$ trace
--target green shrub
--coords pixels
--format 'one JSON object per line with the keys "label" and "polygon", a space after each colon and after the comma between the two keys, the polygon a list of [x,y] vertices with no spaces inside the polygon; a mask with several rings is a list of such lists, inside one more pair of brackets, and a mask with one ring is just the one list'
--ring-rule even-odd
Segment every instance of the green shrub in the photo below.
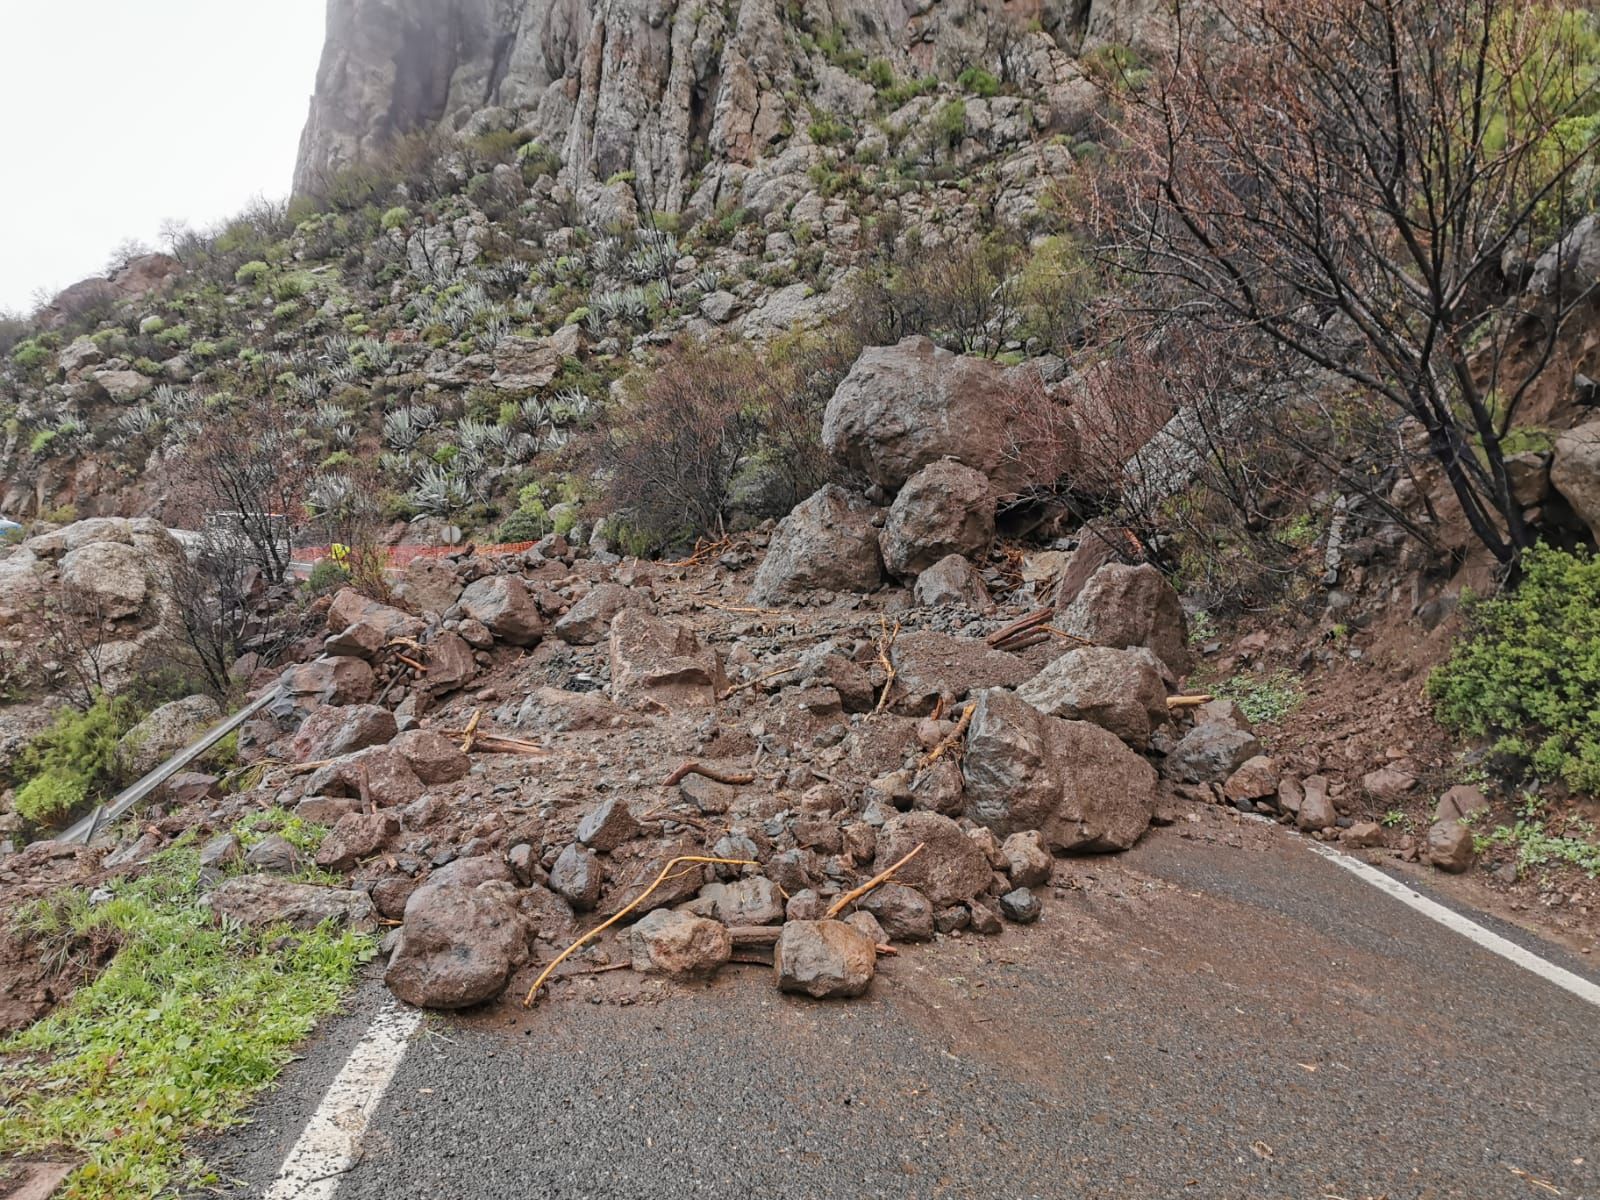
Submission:
{"label": "green shrub", "polygon": [[958,75],[957,82],[962,89],[983,98],[991,98],[1000,92],[1000,81],[983,67],[973,66],[965,69]]}
{"label": "green shrub", "polygon": [[254,260],[241,265],[235,273],[235,281],[244,285],[254,284],[263,278],[270,272],[271,268],[265,261]]}
{"label": "green shrub", "polygon": [[295,300],[289,300],[275,306],[272,315],[275,321],[282,322],[288,321],[298,314],[301,306]]}
{"label": "green shrub", "polygon": [[942,106],[935,115],[933,122],[933,130],[936,138],[948,147],[955,148],[965,136],[967,115],[964,102],[960,100],[951,100]]}
{"label": "green shrub", "polygon": [[12,350],[11,357],[14,363],[24,370],[31,370],[49,360],[50,350],[36,340],[31,339],[21,343]]}
{"label": "green shrub", "polygon": [[408,209],[403,206],[394,206],[383,213],[380,222],[381,228],[387,231],[398,229],[409,223],[411,215]]}
{"label": "green shrub", "polygon": [[314,594],[318,595],[344,587],[349,583],[349,572],[343,565],[331,559],[322,559],[314,564],[307,581],[307,587]]}
{"label": "green shrub", "polygon": [[809,129],[811,140],[819,145],[830,145],[848,140],[854,135],[849,125],[834,117],[825,115],[819,117],[810,124]]}
{"label": "green shrub", "polygon": [[87,710],[64,709],[57,714],[51,726],[36,737],[21,751],[16,775],[22,783],[16,801],[19,813],[27,820],[42,824],[54,821],[89,800],[99,800],[113,791],[123,781],[116,750],[120,739],[136,722],[139,714],[131,701],[100,695]]}
{"label": "green shrub", "polygon": [[1541,779],[1560,780],[1577,793],[1600,794],[1600,560],[1584,552],[1569,553],[1540,545],[1524,556],[1521,586],[1492,598],[1468,597],[1462,606],[1467,628],[1448,662],[1433,673],[1428,684],[1438,720],[1457,733],[1493,739],[1491,748]]}
{"label": "green shrub", "polygon": [[30,454],[39,455],[46,453],[56,437],[56,430],[47,428],[36,431],[30,443]]}
{"label": "green shrub", "polygon": [[874,58],[868,64],[866,70],[867,81],[878,91],[882,92],[894,86],[895,82],[893,67],[885,58]]}

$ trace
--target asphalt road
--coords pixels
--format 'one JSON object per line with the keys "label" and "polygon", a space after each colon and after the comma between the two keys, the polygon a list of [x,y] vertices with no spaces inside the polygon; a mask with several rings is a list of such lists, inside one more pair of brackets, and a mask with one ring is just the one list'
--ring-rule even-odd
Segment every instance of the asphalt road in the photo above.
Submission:
{"label": "asphalt road", "polygon": [[[784,1200],[843,1197],[1136,1198],[1600,1198],[1600,1009],[1433,923],[1276,832],[1236,848],[1183,838],[1182,827],[1157,833],[1123,857],[1063,862],[1042,923],[992,939],[957,938],[886,961],[867,999],[824,1005],[779,995],[762,967],[730,968],[709,985],[677,990],[614,974],[562,985],[568,994],[536,1009],[432,1020],[412,1043],[337,1200],[748,1196]],[[383,993],[370,984],[258,1109],[256,1123],[208,1149],[215,1167],[237,1181],[235,1195],[262,1193]],[[1593,966],[1514,931],[1497,929],[1591,980]]]}

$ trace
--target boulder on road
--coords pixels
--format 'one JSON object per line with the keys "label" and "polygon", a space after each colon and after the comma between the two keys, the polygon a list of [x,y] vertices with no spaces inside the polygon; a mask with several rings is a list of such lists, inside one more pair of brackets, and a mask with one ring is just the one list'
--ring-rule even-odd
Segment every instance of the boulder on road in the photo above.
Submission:
{"label": "boulder on road", "polygon": [[1463,873],[1471,867],[1477,856],[1471,829],[1456,820],[1445,820],[1434,823],[1429,829],[1426,844],[1426,855],[1429,862],[1436,867],[1449,873]]}
{"label": "boulder on road", "polygon": [[399,940],[386,969],[385,982],[399,999],[422,1008],[459,1009],[486,1002],[503,992],[514,970],[528,958],[526,926],[515,905],[515,889],[500,879],[474,885],[431,882],[415,891],[407,901]]}
{"label": "boulder on road", "polygon": [[1181,782],[1199,783],[1224,781],[1251,759],[1261,754],[1261,745],[1254,735],[1233,725],[1207,721],[1190,729],[1168,755],[1163,764],[1163,771],[1168,777]]}
{"label": "boulder on road", "polygon": [[876,948],[870,938],[852,925],[836,920],[790,921],[784,925],[774,949],[774,972],[780,990],[821,998],[847,998],[861,995],[867,990],[875,970]]}
{"label": "boulder on road", "polygon": [[549,887],[579,911],[591,910],[599,903],[603,887],[603,872],[598,858],[594,853],[574,843],[563,848],[549,874]]}
{"label": "boulder on road", "polygon": [[934,919],[933,906],[927,897],[915,889],[892,881],[881,885],[857,903],[860,909],[874,916],[887,936],[894,941],[909,942],[929,942],[934,936]]}
{"label": "boulder on road", "polygon": [[995,533],[995,501],[986,475],[947,458],[921,468],[903,486],[890,509],[880,540],[883,561],[890,574],[903,577],[919,573],[952,553],[980,561],[987,555]]}
{"label": "boulder on road", "polygon": [[1006,872],[1015,887],[1029,888],[1040,886],[1048,882],[1053,872],[1054,860],[1044,836],[1037,829],[1013,833],[1002,842],[1001,851],[1006,861]]}
{"label": "boulder on road", "polygon": [[766,556],[757,570],[749,597],[754,605],[778,604],[816,591],[869,592],[883,582],[879,532],[871,521],[875,510],[861,498],[852,496],[837,485],[830,483],[794,508],[777,527]]}
{"label": "boulder on road", "polygon": [[648,914],[632,926],[629,932],[632,967],[637,972],[683,977],[712,973],[731,958],[732,940],[727,927],[718,921],[671,909],[659,909]]}

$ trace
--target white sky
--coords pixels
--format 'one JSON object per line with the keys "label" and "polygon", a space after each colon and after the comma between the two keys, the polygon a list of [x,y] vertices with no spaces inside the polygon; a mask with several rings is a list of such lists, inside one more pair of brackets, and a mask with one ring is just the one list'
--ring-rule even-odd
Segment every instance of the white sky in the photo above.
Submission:
{"label": "white sky", "polygon": [[0,310],[29,310],[36,290],[52,292],[102,269],[112,250],[127,238],[138,238],[157,248],[161,221],[176,217],[201,227],[233,214],[257,195],[286,196],[322,44],[326,0],[4,0],[0,52],[0,113],[6,114],[0,173]]}

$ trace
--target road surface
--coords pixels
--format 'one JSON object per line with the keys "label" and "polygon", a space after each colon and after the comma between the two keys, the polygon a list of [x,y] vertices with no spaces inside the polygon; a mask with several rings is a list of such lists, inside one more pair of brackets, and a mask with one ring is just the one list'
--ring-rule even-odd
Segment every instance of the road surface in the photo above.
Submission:
{"label": "road surface", "polygon": [[[319,1187],[340,1200],[746,1196],[777,1200],[857,1197],[1110,1198],[1600,1198],[1600,1007],[1410,909],[1277,830],[1250,830],[1231,847],[1179,822],[1123,856],[1063,861],[1042,923],[992,939],[956,938],[885,961],[867,999],[830,1005],[779,995],[762,967],[730,967],[710,984],[679,990],[616,973],[563,985],[566,994],[527,1014],[512,1006],[470,1017],[428,1017],[409,1040],[349,1169]],[[233,1195],[268,1195],[329,1084],[388,997],[374,980],[257,1109],[255,1123],[207,1149],[214,1166],[235,1181]],[[1493,926],[1549,961],[1594,983],[1593,964],[1502,926]],[[297,1184],[275,1194],[314,1194]]]}

